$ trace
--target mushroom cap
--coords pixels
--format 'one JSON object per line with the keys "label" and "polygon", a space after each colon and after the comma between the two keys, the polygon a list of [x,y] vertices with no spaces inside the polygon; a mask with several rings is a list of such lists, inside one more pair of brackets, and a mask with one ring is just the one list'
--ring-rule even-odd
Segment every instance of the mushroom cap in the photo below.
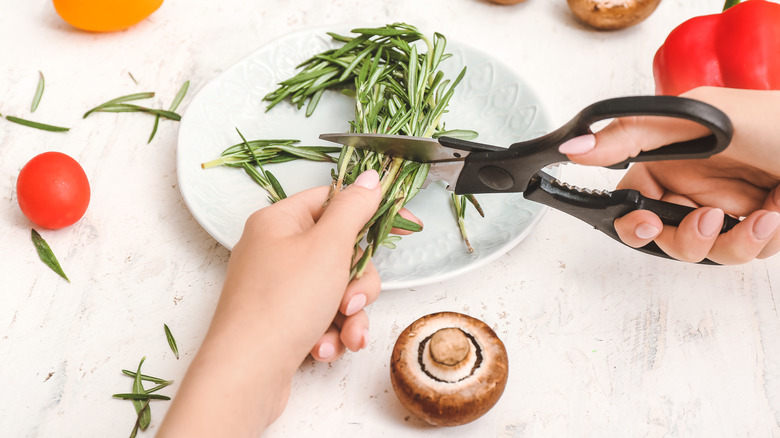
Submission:
{"label": "mushroom cap", "polygon": [[520,3],[526,0],[490,0],[491,2],[504,5],[510,5]]}
{"label": "mushroom cap", "polygon": [[652,14],[660,2],[660,0],[567,0],[569,6],[573,13],[582,21],[595,28],[605,30],[615,30],[629,27],[642,21]]}
{"label": "mushroom cap", "polygon": [[[503,393],[508,375],[508,360],[505,347],[490,327],[481,321],[466,315],[452,312],[441,312],[424,316],[413,323],[402,332],[395,345],[391,358],[391,380],[395,393],[404,407],[430,424],[441,426],[454,426],[468,423],[480,417],[493,407]],[[471,345],[471,349],[459,363],[452,366],[437,362],[430,355],[431,340],[438,331],[451,328],[459,329]]]}

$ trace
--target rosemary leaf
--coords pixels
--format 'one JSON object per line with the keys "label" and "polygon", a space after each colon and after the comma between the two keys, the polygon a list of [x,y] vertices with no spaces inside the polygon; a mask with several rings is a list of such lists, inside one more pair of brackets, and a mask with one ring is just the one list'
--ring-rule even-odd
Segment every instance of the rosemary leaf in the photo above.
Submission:
{"label": "rosemary leaf", "polygon": [[32,121],[12,116],[6,116],[6,119],[11,122],[30,127],[46,131],[55,132],[67,132],[70,128],[51,125]]}
{"label": "rosemary leaf", "polygon": [[175,340],[167,324],[164,324],[164,329],[167,340],[172,352],[173,352],[177,360],[179,359],[179,353],[177,345]]}
{"label": "rosemary leaf", "polygon": [[106,105],[95,111],[98,112],[111,112],[115,113],[130,112],[144,112],[149,113],[177,121],[181,119],[180,115],[171,111],[150,108],[128,103],[118,103],[116,104]]}
{"label": "rosemary leaf", "polygon": [[[173,383],[173,380],[168,380],[147,375],[141,374],[141,380],[148,381],[153,383],[169,385]],[[132,371],[123,369],[122,372],[124,374],[134,378],[138,374]]]}
{"label": "rosemary leaf", "polygon": [[70,281],[64,272],[53,252],[47,243],[35,229],[31,229],[31,237],[40,258],[46,265],[56,273],[69,282]]}
{"label": "rosemary leaf", "polygon": [[419,224],[410,220],[404,218],[399,215],[395,215],[392,222],[392,227],[395,228],[408,231],[417,232],[422,231],[423,227]]}
{"label": "rosemary leaf", "polygon": [[131,432],[130,438],[135,438],[137,435],[144,412],[149,412],[150,408],[149,404],[151,400],[147,399],[144,404],[140,412],[138,413],[134,427]]}
{"label": "rosemary leaf", "polygon": [[155,135],[157,131],[159,125],[160,117],[159,115],[156,115],[152,130],[149,138],[147,142],[147,144],[151,142]]}
{"label": "rosemary leaf", "polygon": [[178,107],[185,96],[188,90],[189,85],[189,81],[185,81],[185,82],[181,87],[174,98],[169,108],[169,111],[175,111]]}
{"label": "rosemary leaf", "polygon": [[[169,111],[173,112],[176,110],[186,94],[189,86],[189,81],[186,81],[182,86],[177,93],[168,110]],[[151,142],[155,135],[159,126],[160,114],[156,114],[152,132],[151,133],[147,143]]]}
{"label": "rosemary leaf", "polygon": [[83,118],[88,117],[91,113],[102,110],[102,108],[120,103],[125,102],[136,100],[145,99],[154,97],[155,93],[153,92],[144,92],[140,93],[136,93],[119,97],[108,101],[86,112],[83,116]]}
{"label": "rosemary leaf", "polygon": [[[128,400],[136,401],[153,400],[168,400],[172,399],[168,396],[157,394],[152,394],[143,392],[145,393],[125,393],[113,394],[112,397],[117,398]],[[142,429],[147,428],[143,426],[145,420],[142,420]],[[140,414],[140,407],[139,412]]]}
{"label": "rosemary leaf", "polygon": [[33,98],[31,106],[31,112],[35,112],[41,100],[45,86],[45,82],[43,74],[39,70],[39,79],[34,97]]}
{"label": "rosemary leaf", "polygon": [[[143,386],[141,376],[141,367],[146,358],[147,357],[143,357],[138,366],[132,389],[132,394],[115,394],[114,397],[124,398],[128,398],[132,400],[137,414],[140,417],[139,422],[139,426],[141,430],[145,430],[149,425],[151,421],[151,413],[150,409],[143,409],[143,405],[142,400],[148,400],[152,398],[152,396],[146,393]],[[146,398],[133,398],[137,396],[138,397],[146,396]]]}
{"label": "rosemary leaf", "polygon": [[466,194],[465,197],[474,207],[480,215],[480,216],[484,218],[485,216],[484,210],[482,208],[480,204],[476,198],[473,194]]}

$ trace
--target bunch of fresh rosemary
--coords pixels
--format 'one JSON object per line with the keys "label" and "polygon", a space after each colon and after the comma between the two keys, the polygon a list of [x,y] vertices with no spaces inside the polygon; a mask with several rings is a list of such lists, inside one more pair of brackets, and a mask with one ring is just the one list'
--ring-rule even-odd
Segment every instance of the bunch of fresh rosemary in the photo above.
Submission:
{"label": "bunch of fresh rosemary", "polygon": [[[473,139],[477,134],[472,131],[445,131],[442,119],[456,87],[465,75],[465,67],[454,80],[447,79],[438,66],[451,55],[445,53],[446,37],[436,32],[430,40],[413,26],[400,22],[383,27],[355,29],[352,37],[328,33],[332,38],[343,45],[316,55],[299,65],[297,75],[280,83],[278,88],[265,96],[269,110],[284,100],[289,100],[300,109],[307,105],[306,115],[312,114],[325,90],[337,89],[355,98],[355,119],[350,122],[351,132],[407,135],[421,137],[456,136]],[[391,228],[397,227],[419,232],[419,226],[400,217],[398,211],[418,193],[428,174],[429,165],[382,155],[345,146],[340,151],[333,177],[332,194],[351,183],[365,170],[374,169],[380,173],[383,199],[376,213],[364,228],[356,244],[356,254],[360,241],[365,237],[367,246],[353,267],[352,276],[359,277],[380,245],[392,248],[399,237],[390,235]],[[225,151],[220,159],[203,165],[205,167],[220,164],[242,167],[249,173],[269,174],[261,165],[276,159],[277,149],[283,157],[293,153],[296,157],[326,161],[326,149],[293,147],[293,141],[245,141]],[[465,199],[476,202],[473,197],[465,198],[453,197],[458,225],[466,238],[462,223]],[[279,182],[268,181],[267,185],[274,186]],[[291,151],[306,150],[305,155]]]}

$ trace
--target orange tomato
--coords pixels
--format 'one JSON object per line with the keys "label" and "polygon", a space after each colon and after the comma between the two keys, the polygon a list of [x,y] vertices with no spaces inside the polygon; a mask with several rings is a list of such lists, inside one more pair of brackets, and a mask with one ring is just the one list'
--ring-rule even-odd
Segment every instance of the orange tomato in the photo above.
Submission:
{"label": "orange tomato", "polygon": [[75,27],[84,30],[96,32],[107,32],[125,29],[138,23],[150,15],[159,8],[164,0],[53,0],[53,4],[57,12],[63,20]]}

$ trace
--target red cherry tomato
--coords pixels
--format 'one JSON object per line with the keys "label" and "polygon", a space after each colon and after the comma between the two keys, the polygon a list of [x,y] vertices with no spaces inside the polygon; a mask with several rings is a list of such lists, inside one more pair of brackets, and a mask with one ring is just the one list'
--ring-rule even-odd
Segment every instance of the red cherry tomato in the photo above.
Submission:
{"label": "red cherry tomato", "polygon": [[46,152],[31,159],[21,170],[17,180],[17,199],[22,212],[33,222],[41,227],[52,229],[59,229],[73,224],[81,218],[87,209],[90,198],[90,186],[86,175],[79,163],[69,156],[58,152]]}

